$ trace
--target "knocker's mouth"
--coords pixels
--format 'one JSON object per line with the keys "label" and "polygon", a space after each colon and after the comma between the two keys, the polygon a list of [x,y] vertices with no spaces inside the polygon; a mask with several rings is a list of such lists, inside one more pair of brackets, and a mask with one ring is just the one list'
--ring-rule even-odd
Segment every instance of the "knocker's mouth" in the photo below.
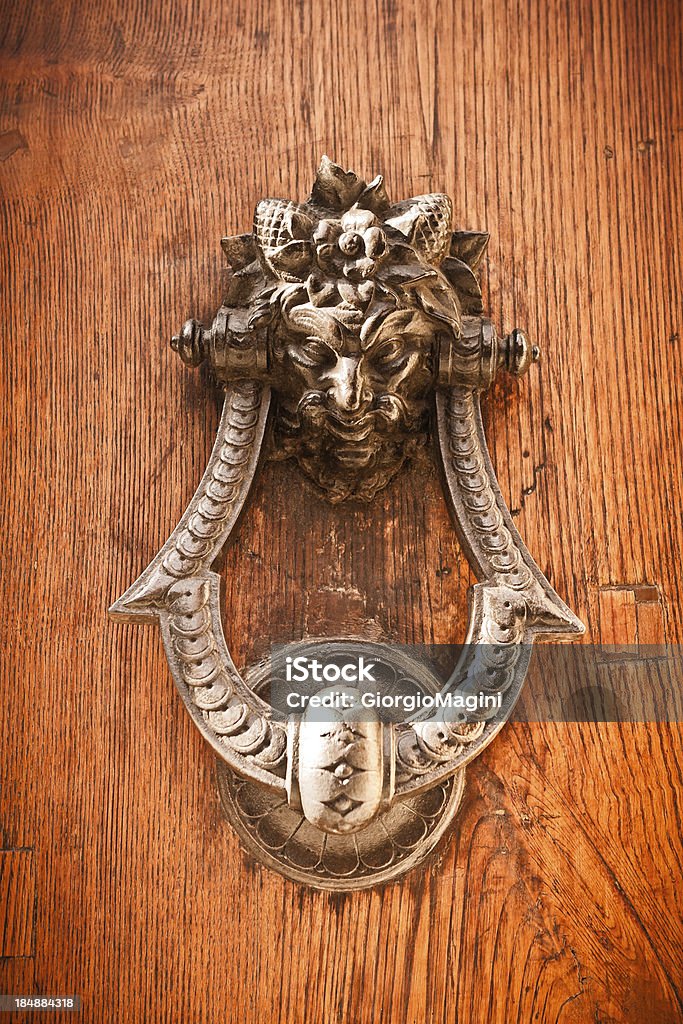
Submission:
{"label": "knocker's mouth", "polygon": [[333,403],[324,391],[308,392],[299,402],[294,416],[288,418],[290,428],[297,432],[325,432],[334,438],[337,449],[362,448],[375,450],[383,444],[387,435],[410,434],[416,426],[419,416],[411,413],[404,399],[399,395],[387,393],[376,397],[358,410],[345,410]]}
{"label": "knocker's mouth", "polygon": [[376,430],[375,416],[371,414],[366,414],[351,420],[342,419],[328,414],[324,425],[325,429],[343,445],[350,444],[354,445],[367,440]]}
{"label": "knocker's mouth", "polygon": [[426,432],[426,402],[419,397],[405,398],[394,393],[385,392],[368,399],[359,410],[342,409],[324,389],[308,390],[298,401],[291,395],[280,395],[276,418],[276,442],[283,457],[294,457],[306,474],[324,490],[333,505],[350,497],[368,501],[385,485],[420,443]]}

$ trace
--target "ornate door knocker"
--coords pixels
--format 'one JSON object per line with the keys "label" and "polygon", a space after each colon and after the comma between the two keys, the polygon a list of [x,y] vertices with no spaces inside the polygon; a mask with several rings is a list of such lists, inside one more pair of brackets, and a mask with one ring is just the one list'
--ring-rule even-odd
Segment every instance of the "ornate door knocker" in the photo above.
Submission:
{"label": "ornate door knocker", "polygon": [[[427,856],[451,821],[462,797],[465,765],[480,753],[503,725],[525,679],[533,639],[540,634],[578,634],[584,627],[552,588],[521,541],[499,490],[483,434],[479,397],[501,368],[521,376],[539,355],[519,330],[501,339],[483,313],[476,275],[489,235],[451,229],[451,202],[445,194],[429,194],[392,204],[379,175],[369,185],[324,158],[307,202],[267,199],[257,204],[252,233],[223,239],[222,246],[233,271],[225,301],[208,330],[190,320],[171,344],[188,366],[207,362],[225,398],[216,440],[203,480],[172,535],[142,575],[110,609],[125,620],[158,621],[173,677],[193,721],[218,754],[220,795],[231,822],[257,857],[288,877],[323,889],[356,889],[395,878]],[[388,687],[409,678],[432,702],[412,716],[390,721],[354,702],[359,688],[345,687],[352,707],[286,716],[267,699],[272,670],[262,664],[241,677],[230,656],[222,630],[219,575],[212,568],[233,529],[257,469],[270,409],[274,442],[331,502],[370,500],[390,481],[433,424],[445,492],[461,543],[478,580],[471,593],[469,630],[461,658],[445,685],[422,663],[389,646],[333,639],[303,642],[295,647],[302,657],[341,662],[349,652],[365,654]],[[496,692],[499,706],[463,711],[464,695]]]}

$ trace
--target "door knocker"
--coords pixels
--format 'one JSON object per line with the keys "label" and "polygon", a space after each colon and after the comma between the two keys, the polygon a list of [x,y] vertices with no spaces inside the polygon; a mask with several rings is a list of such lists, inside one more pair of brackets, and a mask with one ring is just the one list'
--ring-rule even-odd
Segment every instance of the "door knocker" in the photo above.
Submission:
{"label": "door knocker", "polygon": [[[436,193],[391,203],[380,175],[368,184],[324,158],[307,202],[266,199],[257,204],[252,233],[223,239],[222,246],[233,271],[226,297],[209,329],[189,320],[171,344],[188,366],[207,362],[225,397],[217,438],[202,481],[174,532],[143,574],[109,610],[125,620],[159,622],[170,668],[188,712],[217,755],[222,806],[249,849],[263,862],[292,879],[321,888],[356,889],[394,879],[419,862],[433,849],[455,815],[463,792],[465,765],[480,753],[505,722],[524,681],[534,638],[540,634],[579,634],[584,626],[551,588],[517,533],[496,481],[483,433],[479,398],[501,369],[521,376],[539,354],[518,329],[502,339],[484,316],[476,271],[489,240],[486,233],[452,230],[450,198]],[[331,502],[369,501],[391,480],[433,423],[446,498],[463,548],[478,580],[471,593],[469,630],[460,660],[445,684],[403,649],[334,638],[302,641],[293,648],[303,657],[341,663],[349,652],[365,656],[388,687],[408,678],[431,702],[413,715],[390,721],[355,701],[360,689],[347,685],[348,706],[281,715],[268,698],[273,667],[256,666],[242,677],[227,650],[220,613],[220,576],[212,569],[238,518],[256,471],[269,414],[275,443]],[[443,698],[496,692],[498,707],[466,711]],[[330,692],[329,682],[320,682],[319,694]]]}

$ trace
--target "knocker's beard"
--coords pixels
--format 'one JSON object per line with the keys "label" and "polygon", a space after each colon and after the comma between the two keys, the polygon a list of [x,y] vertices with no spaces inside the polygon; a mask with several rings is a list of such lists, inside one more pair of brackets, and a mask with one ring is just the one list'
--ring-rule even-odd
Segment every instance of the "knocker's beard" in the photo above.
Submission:
{"label": "knocker's beard", "polygon": [[369,501],[391,480],[406,459],[425,442],[427,416],[425,403],[414,400],[408,402],[399,395],[388,393],[376,397],[372,405],[357,412],[344,413],[331,407],[323,391],[308,391],[296,405],[281,401],[276,422],[276,437],[281,456],[295,458],[301,468],[334,504],[352,498]]}

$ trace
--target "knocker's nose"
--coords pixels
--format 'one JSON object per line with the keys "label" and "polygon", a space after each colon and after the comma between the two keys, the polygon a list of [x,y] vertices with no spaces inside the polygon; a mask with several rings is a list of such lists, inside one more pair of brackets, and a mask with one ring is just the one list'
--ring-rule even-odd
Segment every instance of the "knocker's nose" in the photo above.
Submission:
{"label": "knocker's nose", "polygon": [[365,399],[362,375],[360,369],[360,360],[353,357],[340,357],[333,370],[329,371],[328,378],[329,384],[327,393],[330,400],[341,410],[345,412],[355,412],[360,409]]}

